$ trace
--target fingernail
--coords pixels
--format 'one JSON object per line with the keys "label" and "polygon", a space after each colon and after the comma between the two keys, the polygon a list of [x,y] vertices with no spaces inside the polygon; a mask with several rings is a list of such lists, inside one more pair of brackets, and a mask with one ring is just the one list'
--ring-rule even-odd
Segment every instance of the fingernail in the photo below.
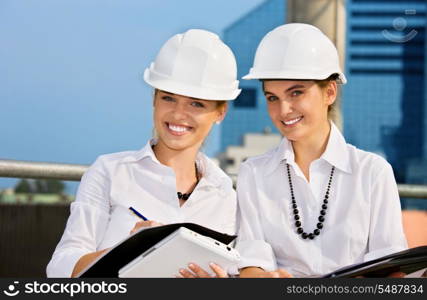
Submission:
{"label": "fingernail", "polygon": [[183,274],[184,273],[184,269],[180,269],[179,272]]}
{"label": "fingernail", "polygon": [[194,264],[190,263],[189,266],[190,268],[194,268],[195,267]]}

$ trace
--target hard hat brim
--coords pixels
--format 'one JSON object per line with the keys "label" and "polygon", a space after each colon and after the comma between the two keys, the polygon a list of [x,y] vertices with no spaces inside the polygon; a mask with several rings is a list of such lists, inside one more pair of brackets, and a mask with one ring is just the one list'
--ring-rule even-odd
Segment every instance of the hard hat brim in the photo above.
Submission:
{"label": "hard hat brim", "polygon": [[295,80],[322,80],[326,79],[333,74],[338,74],[339,76],[337,80],[337,84],[346,84],[347,80],[344,74],[340,71],[329,71],[316,74],[311,74],[311,76],[307,76],[307,74],[303,74],[295,72],[258,72],[251,69],[249,73],[241,78],[247,80],[251,80],[255,79],[262,80],[272,79]]}
{"label": "hard hat brim", "polygon": [[156,74],[149,68],[147,68],[144,73],[144,81],[148,84],[154,88],[168,92],[184,96],[189,97],[206,100],[221,101],[231,101],[236,99],[242,90],[237,88],[239,83],[238,79],[234,84],[234,86],[227,89],[220,89],[217,87],[205,87],[197,86],[183,82],[178,82],[175,80],[171,80],[165,77],[160,76]]}

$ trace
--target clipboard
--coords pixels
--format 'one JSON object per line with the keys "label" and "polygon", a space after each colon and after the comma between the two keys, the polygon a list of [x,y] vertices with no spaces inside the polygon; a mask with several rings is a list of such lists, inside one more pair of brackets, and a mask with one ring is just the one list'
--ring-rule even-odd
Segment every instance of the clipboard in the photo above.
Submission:
{"label": "clipboard", "polygon": [[369,261],[358,264],[351,265],[337,270],[331,273],[322,276],[322,278],[350,278],[359,276],[376,278],[383,277],[387,277],[390,273],[397,272],[402,272],[408,274],[410,274],[422,269],[427,268],[427,246],[420,246],[385,256]]}
{"label": "clipboard", "polygon": [[238,251],[231,247],[216,240],[197,233],[185,227],[181,227],[172,233],[119,270],[119,278],[173,278],[177,276],[179,269],[186,267],[188,263],[193,262],[197,264],[212,276],[216,276],[209,266],[209,262],[214,262],[225,270],[232,268],[237,268],[237,264],[240,259]]}
{"label": "clipboard", "polygon": [[166,237],[181,227],[187,228],[197,233],[214,239],[224,244],[230,244],[238,236],[233,236],[222,233],[194,223],[177,223],[149,228],[144,228],[130,236],[102,255],[79,274],[78,278],[85,278],[100,277],[111,278],[118,277],[119,270]]}

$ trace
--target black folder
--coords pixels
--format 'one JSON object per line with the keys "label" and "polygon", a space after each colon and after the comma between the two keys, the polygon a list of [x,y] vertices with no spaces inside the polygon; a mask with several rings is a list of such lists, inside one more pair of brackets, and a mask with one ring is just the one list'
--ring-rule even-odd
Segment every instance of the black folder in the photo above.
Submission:
{"label": "black folder", "polygon": [[372,277],[376,278],[381,277],[386,277],[390,274],[396,272],[402,272],[408,274],[415,272],[422,269],[427,268],[427,246],[420,246],[395,253],[376,259],[358,264],[348,266],[337,270],[321,277],[326,278],[338,277],[347,278],[360,276],[367,277]]}
{"label": "black folder", "polygon": [[99,258],[94,264],[90,266],[80,274],[79,278],[100,277],[118,277],[118,273],[120,269],[173,232],[181,227],[185,227],[202,235],[210,237],[225,244],[231,243],[236,237],[221,233],[194,223],[177,223],[144,229],[130,236],[130,237],[114,247]]}

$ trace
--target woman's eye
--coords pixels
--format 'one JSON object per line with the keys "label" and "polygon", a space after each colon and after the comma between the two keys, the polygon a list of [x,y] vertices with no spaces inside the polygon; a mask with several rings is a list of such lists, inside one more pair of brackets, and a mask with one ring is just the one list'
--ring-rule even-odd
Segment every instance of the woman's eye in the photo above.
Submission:
{"label": "woman's eye", "polygon": [[278,97],[274,96],[267,96],[266,99],[270,102],[272,102],[278,100]]}
{"label": "woman's eye", "polygon": [[204,104],[200,102],[194,101],[190,103],[192,104],[191,105],[195,107],[202,108],[204,107]]}
{"label": "woman's eye", "polygon": [[162,100],[169,101],[173,101],[174,99],[172,97],[168,96],[164,96],[163,95]]}
{"label": "woman's eye", "polygon": [[292,91],[291,95],[292,97],[296,97],[302,94],[303,94],[303,92],[299,90],[294,90],[296,91]]}

